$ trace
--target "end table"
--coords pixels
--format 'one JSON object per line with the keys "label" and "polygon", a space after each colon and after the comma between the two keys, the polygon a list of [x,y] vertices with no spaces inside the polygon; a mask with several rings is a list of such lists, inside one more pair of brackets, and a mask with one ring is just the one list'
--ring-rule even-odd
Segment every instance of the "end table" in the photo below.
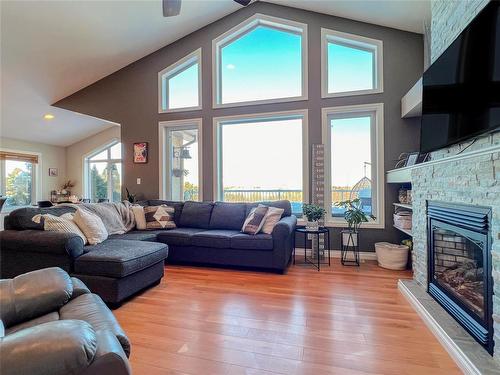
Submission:
{"label": "end table", "polygon": [[[296,228],[296,233],[301,233],[304,237],[304,262],[312,265],[317,268],[318,271],[320,271],[320,264],[328,264],[330,267],[330,239],[329,230],[326,228],[320,228],[317,230],[312,231],[305,228]],[[317,245],[318,249],[317,259],[314,259],[314,257],[307,257],[307,240],[309,234],[313,236],[312,241],[316,240]],[[323,234],[325,238],[324,245],[324,255],[327,251],[328,258],[328,262],[320,262],[321,259],[319,249],[319,239],[321,234]],[[293,262],[295,265],[295,247],[294,250],[294,255]]]}

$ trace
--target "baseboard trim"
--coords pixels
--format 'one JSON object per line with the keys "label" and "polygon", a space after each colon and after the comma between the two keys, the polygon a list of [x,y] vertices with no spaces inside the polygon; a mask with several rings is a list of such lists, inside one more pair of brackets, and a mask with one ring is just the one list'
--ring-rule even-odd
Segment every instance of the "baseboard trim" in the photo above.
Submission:
{"label": "baseboard trim", "polygon": [[[410,290],[407,283],[414,283],[414,281],[406,280],[398,280],[398,288],[401,293],[408,301],[412,306],[438,340],[458,366],[466,375],[478,375],[485,374],[490,372],[481,371],[464,352],[429,312],[422,303]],[[435,301],[431,301],[434,303],[439,307],[440,307]],[[479,350],[483,350],[478,343]],[[453,320],[450,316],[449,319]],[[497,367],[494,363],[493,366]]]}
{"label": "baseboard trim", "polygon": [[[377,253],[373,252],[360,251],[360,260],[377,260],[376,254]],[[341,251],[339,250],[330,250],[330,258],[340,258],[341,256]],[[304,249],[302,248],[296,248],[295,251],[296,251],[296,255],[299,256],[299,253],[303,255]],[[313,249],[308,249],[307,248],[308,252],[312,250]],[[351,255],[351,253],[348,254]]]}

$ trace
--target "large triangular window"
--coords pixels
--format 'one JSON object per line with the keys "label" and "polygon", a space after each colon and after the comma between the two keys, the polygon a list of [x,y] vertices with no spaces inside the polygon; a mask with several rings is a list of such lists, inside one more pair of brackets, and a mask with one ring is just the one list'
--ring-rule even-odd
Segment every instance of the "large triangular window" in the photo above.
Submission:
{"label": "large triangular window", "polygon": [[300,100],[307,100],[307,25],[300,23],[264,15],[257,14],[219,37],[213,41],[213,52],[215,60],[214,95],[214,107],[219,107]]}

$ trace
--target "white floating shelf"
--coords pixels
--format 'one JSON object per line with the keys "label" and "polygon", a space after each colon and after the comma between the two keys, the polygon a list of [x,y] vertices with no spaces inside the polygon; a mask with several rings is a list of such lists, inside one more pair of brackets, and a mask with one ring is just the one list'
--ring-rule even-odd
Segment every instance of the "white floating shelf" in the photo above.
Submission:
{"label": "white floating shelf", "polygon": [[411,183],[411,173],[413,165],[409,167],[405,167],[397,169],[395,169],[387,171],[386,176],[387,183]]}
{"label": "white floating shelf", "polygon": [[394,225],[394,229],[395,228],[404,233],[410,236],[412,236],[412,231],[407,229],[404,229]]}
{"label": "white floating shelf", "polygon": [[422,78],[420,78],[415,84],[401,100],[401,118],[408,118],[421,116],[422,110]]}
{"label": "white floating shelf", "polygon": [[412,210],[412,206],[413,205],[409,204],[393,203],[394,206],[404,208],[410,210]]}

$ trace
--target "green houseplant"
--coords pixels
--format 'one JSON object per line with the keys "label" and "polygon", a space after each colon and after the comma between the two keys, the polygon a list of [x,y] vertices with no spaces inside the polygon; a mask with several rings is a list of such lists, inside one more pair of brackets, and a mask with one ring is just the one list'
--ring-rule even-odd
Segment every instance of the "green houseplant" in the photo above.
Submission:
{"label": "green houseplant", "polygon": [[359,198],[337,202],[334,205],[338,207],[344,209],[344,217],[348,225],[348,230],[341,232],[344,237],[344,243],[347,243],[349,236],[352,240],[354,242],[353,246],[357,246],[358,240],[358,231],[362,223],[369,222],[369,219],[375,219],[375,216],[365,213],[361,206],[361,202]]}
{"label": "green houseplant", "polygon": [[306,229],[311,231],[318,230],[319,226],[318,221],[324,218],[326,211],[323,207],[311,204],[303,204],[303,215],[307,217],[307,222]]}

